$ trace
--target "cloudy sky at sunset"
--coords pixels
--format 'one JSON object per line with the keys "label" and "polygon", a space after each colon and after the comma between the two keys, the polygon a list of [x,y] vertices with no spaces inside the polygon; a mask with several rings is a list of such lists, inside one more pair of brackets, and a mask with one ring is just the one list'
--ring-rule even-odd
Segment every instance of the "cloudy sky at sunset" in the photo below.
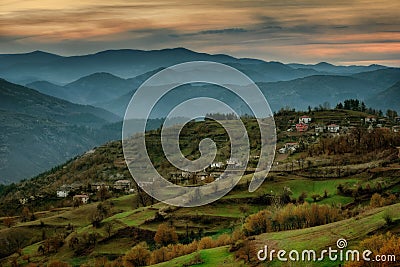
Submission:
{"label": "cloudy sky at sunset", "polygon": [[128,48],[139,49],[158,49],[174,47],[184,47],[198,51],[212,53],[224,53],[239,57],[254,57],[272,61],[314,63],[326,61],[338,64],[357,64],[366,65],[375,63],[400,67],[400,1],[396,0],[346,0],[324,1],[311,0],[279,1],[275,0],[253,1],[224,0],[220,1],[174,0],[158,1],[118,0],[114,1],[96,0],[78,0],[62,1],[46,0],[26,1],[2,0],[0,4],[0,53],[15,53],[42,50],[65,55],[86,54],[108,49]]}

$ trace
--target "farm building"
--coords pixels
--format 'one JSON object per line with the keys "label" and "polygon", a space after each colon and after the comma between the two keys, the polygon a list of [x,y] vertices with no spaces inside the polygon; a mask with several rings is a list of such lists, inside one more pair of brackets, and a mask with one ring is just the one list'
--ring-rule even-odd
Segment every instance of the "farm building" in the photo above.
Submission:
{"label": "farm building", "polygon": [[304,123],[298,123],[300,124],[296,124],[296,128],[297,132],[306,132],[308,129],[308,125]]}
{"label": "farm building", "polygon": [[302,123],[307,124],[311,122],[311,117],[304,115],[306,116],[301,116],[299,119],[299,123]]}
{"label": "farm building", "polygon": [[373,123],[377,121],[377,118],[374,116],[369,116],[365,118],[365,122],[368,123]]}
{"label": "farm building", "polygon": [[328,132],[333,133],[338,133],[340,128],[339,125],[333,124],[331,124],[327,126],[327,128]]}
{"label": "farm building", "polygon": [[83,204],[87,204],[89,199],[89,196],[85,194],[81,194],[79,195],[74,195],[73,198],[74,201],[78,200],[79,201]]}

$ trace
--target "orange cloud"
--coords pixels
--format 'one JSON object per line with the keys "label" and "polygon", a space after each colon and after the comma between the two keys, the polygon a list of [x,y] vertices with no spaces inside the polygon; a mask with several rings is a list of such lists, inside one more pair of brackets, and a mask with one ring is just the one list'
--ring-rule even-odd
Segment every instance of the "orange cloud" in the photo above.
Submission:
{"label": "orange cloud", "polygon": [[[157,1],[117,0],[112,2],[101,0],[73,0],[69,1],[35,0],[20,1],[10,0],[3,0],[0,6],[0,51],[31,50],[46,48],[59,52],[59,46],[71,45],[69,53],[82,53],[101,48],[129,47],[145,49],[183,46],[209,52],[231,52],[239,56],[253,56],[268,59],[288,61],[317,61],[329,59],[333,62],[344,62],[346,56],[348,61],[395,61],[399,58],[400,26],[400,1],[390,0],[371,1],[367,0],[344,1],[340,0],[330,2],[313,0],[282,1],[264,0],[245,1],[227,0],[218,1],[202,0],[175,0]],[[225,29],[244,29],[241,31],[229,31]]]}

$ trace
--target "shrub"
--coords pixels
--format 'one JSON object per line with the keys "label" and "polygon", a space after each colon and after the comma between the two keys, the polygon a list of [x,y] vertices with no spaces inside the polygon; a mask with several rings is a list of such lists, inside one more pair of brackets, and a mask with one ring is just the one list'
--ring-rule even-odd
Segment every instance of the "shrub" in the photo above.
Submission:
{"label": "shrub", "polygon": [[166,224],[160,224],[154,237],[154,241],[158,244],[162,246],[165,246],[172,243],[176,243],[178,241],[178,237],[176,233],[175,228],[171,227],[170,227]]}
{"label": "shrub", "polygon": [[142,242],[137,245],[127,252],[123,258],[123,262],[124,266],[129,267],[133,267],[144,266],[148,264],[149,264],[151,254],[146,243]]}

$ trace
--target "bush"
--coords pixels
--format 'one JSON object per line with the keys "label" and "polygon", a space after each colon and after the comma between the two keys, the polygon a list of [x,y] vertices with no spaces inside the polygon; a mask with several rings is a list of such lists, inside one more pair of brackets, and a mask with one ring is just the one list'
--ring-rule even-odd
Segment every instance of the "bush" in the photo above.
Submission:
{"label": "bush", "polygon": [[383,216],[384,219],[387,225],[389,226],[393,224],[393,219],[392,214],[388,211],[386,211]]}
{"label": "bush", "polygon": [[176,233],[175,228],[171,227],[170,227],[166,224],[160,224],[155,235],[154,240],[156,243],[162,246],[165,246],[172,243],[176,243],[178,241],[178,237]]}
{"label": "bush", "polygon": [[150,263],[150,258],[151,254],[146,243],[142,242],[137,245],[127,252],[123,258],[123,260],[124,266],[128,267],[132,267],[145,266]]}

